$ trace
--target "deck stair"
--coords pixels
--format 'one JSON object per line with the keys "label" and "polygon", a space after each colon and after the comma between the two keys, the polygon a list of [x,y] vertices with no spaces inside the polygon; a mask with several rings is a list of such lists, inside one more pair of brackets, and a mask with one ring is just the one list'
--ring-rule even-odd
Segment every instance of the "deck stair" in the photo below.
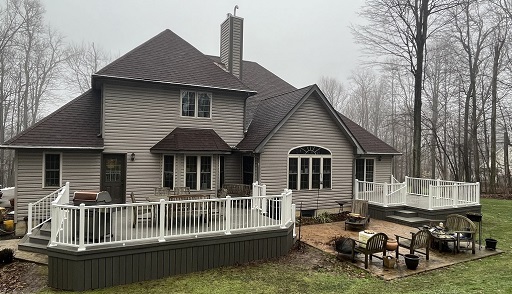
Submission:
{"label": "deck stair", "polygon": [[51,224],[52,223],[48,222],[44,224],[39,229],[35,229],[31,235],[25,235],[21,240],[18,245],[18,249],[24,251],[39,253],[43,254],[47,254],[46,249],[50,241],[51,233]]}
{"label": "deck stair", "polygon": [[431,221],[430,219],[422,218],[424,217],[419,217],[417,212],[409,210],[396,210],[393,215],[389,215],[385,218],[389,221],[412,227],[418,227],[424,225],[428,225]]}

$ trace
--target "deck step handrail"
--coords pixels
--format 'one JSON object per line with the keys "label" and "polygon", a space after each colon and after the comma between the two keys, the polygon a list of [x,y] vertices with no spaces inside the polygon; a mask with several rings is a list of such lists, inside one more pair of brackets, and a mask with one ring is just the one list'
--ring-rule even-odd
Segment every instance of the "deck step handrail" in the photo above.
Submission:
{"label": "deck step handrail", "polygon": [[47,195],[35,202],[29,203],[28,207],[27,228],[27,234],[30,235],[36,229],[40,227],[45,223],[51,220],[51,204],[56,201],[60,204],[69,202],[69,182],[66,182],[66,184],[58,189]]}
{"label": "deck step handrail", "polygon": [[[164,241],[179,238],[194,238],[201,235],[216,234],[224,234],[228,235],[234,232],[252,232],[260,230],[283,228],[292,225],[295,214],[291,190],[285,190],[280,195],[266,195],[243,197],[231,197],[207,199],[183,200],[167,200],[163,199],[159,201],[122,204],[96,205],[89,206],[52,203],[52,214],[62,216],[54,229],[52,220],[52,231],[50,246],[64,245],[74,247],[81,251],[94,246],[113,244],[124,244],[145,241]],[[266,203],[264,212],[263,207],[262,203]]]}

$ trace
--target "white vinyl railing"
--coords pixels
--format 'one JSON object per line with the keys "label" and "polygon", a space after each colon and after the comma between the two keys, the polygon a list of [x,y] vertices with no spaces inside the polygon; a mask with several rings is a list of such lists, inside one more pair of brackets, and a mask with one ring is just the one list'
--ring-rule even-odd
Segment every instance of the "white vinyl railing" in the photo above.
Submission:
{"label": "white vinyl railing", "polygon": [[381,204],[384,206],[390,206],[403,205],[405,202],[405,183],[394,183],[390,184],[386,183],[378,183],[372,182],[360,181],[356,179],[355,182],[355,199],[368,200],[370,203]]}
{"label": "white vinyl railing", "polygon": [[354,193],[354,199],[358,199],[367,200],[373,204],[385,206],[402,205],[406,205],[430,210],[463,206],[476,205],[480,204],[480,183],[469,183],[429,179],[414,178],[406,177],[404,183],[398,183],[394,177],[391,177],[392,184],[369,182],[355,180]]}
{"label": "white vinyl railing", "polygon": [[33,203],[29,203],[28,209],[27,230],[27,234],[30,235],[34,229],[41,227],[45,223],[51,220],[51,206],[57,199],[57,203],[61,204],[65,203],[69,203],[69,181],[64,186],[51,193],[39,200]]}
{"label": "white vinyl railing", "polygon": [[167,201],[162,199],[158,202],[86,206],[82,203],[79,207],[67,204],[52,204],[52,215],[62,216],[54,230],[52,220],[52,235],[49,246],[63,245],[77,247],[80,251],[93,246],[111,244],[124,244],[143,241],[167,241],[176,238],[195,237],[212,234],[230,234],[234,232],[253,232],[258,230],[276,228],[286,228],[295,218],[295,207],[292,203],[292,190],[285,190],[281,195],[242,197],[232,197],[228,196],[224,198],[172,201]]}

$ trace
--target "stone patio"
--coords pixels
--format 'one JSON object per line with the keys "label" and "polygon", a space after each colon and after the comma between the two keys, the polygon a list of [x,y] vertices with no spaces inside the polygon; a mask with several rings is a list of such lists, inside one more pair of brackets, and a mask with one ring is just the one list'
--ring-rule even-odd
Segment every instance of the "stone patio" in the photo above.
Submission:
{"label": "stone patio", "polygon": [[[472,254],[470,250],[455,254],[448,252],[440,252],[434,249],[430,250],[430,258],[427,262],[424,255],[420,255],[420,262],[417,270],[410,270],[406,268],[403,256],[401,256],[394,268],[388,269],[383,267],[383,261],[378,258],[374,258],[369,263],[368,272],[385,280],[391,280],[432,270],[463,262],[480,259],[486,257],[503,253],[498,249],[494,251],[484,249],[484,243],[481,248],[476,243],[476,254]],[[303,226],[301,229],[301,240],[307,244],[324,251],[330,254],[337,255],[330,241],[336,236],[342,236],[358,239],[358,231],[344,230],[344,222],[333,222],[324,224]],[[395,234],[408,237],[418,229],[376,219],[372,219],[367,229],[377,232],[382,232],[387,234],[389,238],[395,238]],[[356,255],[355,266],[364,269],[364,255]],[[350,256],[340,255],[337,257],[346,262],[350,262]],[[388,252],[388,255],[396,256],[394,252]],[[400,253],[409,253],[401,248]]]}

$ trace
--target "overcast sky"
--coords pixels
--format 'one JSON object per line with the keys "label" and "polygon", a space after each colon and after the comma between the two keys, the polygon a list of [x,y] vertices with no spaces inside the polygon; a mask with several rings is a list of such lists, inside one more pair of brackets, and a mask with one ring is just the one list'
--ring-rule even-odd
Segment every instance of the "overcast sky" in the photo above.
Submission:
{"label": "overcast sky", "polygon": [[237,15],[244,18],[244,60],[256,61],[296,87],[301,87],[316,83],[322,75],[334,77],[345,81],[357,64],[359,54],[349,29],[350,24],[360,23],[357,13],[364,0],[324,1],[272,1],[266,0],[252,1],[248,0],[180,1],[148,0],[144,1],[124,0],[42,0],[46,10],[46,21],[66,36],[68,41],[81,42],[93,42],[117,56],[124,54],[165,29],[170,29],[197,48],[205,54],[219,55],[220,25],[228,12],[232,13],[235,5],[240,6]]}

